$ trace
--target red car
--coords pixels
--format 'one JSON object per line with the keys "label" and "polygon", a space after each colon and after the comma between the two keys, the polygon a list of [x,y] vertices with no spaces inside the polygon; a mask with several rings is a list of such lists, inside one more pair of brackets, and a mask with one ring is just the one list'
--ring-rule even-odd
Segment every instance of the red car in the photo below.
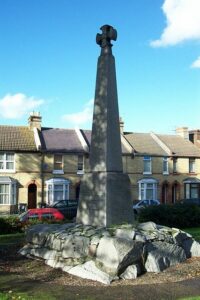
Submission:
{"label": "red car", "polygon": [[62,220],[64,219],[64,215],[58,210],[54,208],[37,208],[35,209],[30,209],[27,211],[23,213],[19,216],[19,220],[22,222],[24,222],[28,220],[32,220],[37,219],[41,220],[48,219],[58,220]]}

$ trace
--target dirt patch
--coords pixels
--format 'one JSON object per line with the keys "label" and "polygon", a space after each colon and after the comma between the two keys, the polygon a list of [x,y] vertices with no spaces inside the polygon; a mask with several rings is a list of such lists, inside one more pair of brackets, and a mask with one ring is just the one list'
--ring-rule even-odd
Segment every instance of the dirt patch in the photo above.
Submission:
{"label": "dirt patch", "polygon": [[164,272],[157,274],[151,273],[147,273],[134,280],[120,280],[113,282],[109,287],[97,282],[89,280],[85,280],[69,274],[57,269],[54,269],[44,264],[43,260],[37,259],[29,259],[22,256],[17,253],[20,245],[12,245],[12,247],[9,246],[0,248],[0,291],[4,291],[13,290],[22,292],[27,290],[30,295],[37,295],[42,291],[46,293],[46,298],[40,297],[40,299],[86,299],[90,300],[95,299],[147,299],[147,294],[149,299],[176,299],[185,296],[200,296],[200,258],[192,258],[181,264],[168,268]]}

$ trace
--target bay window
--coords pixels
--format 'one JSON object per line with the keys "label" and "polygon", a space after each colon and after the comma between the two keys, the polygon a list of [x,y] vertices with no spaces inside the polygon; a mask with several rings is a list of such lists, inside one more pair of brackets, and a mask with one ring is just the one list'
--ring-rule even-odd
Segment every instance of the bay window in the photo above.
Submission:
{"label": "bay window", "polygon": [[16,203],[16,181],[13,179],[9,177],[0,177],[0,205],[15,205]]}
{"label": "bay window", "polygon": [[184,185],[185,197],[185,199],[196,199],[200,198],[200,180],[196,178],[189,178],[183,181]]}
{"label": "bay window", "polygon": [[149,178],[151,179],[143,179],[139,181],[138,180],[139,188],[139,200],[157,200],[157,180],[153,179]]}
{"label": "bay window", "polygon": [[65,200],[69,199],[69,180],[62,178],[53,178],[46,181],[47,187],[47,203],[50,204],[60,200]]}

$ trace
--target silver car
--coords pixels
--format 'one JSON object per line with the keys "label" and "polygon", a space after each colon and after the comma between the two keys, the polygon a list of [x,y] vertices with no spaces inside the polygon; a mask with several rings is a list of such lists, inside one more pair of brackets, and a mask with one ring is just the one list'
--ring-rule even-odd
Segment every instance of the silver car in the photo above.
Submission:
{"label": "silver car", "polygon": [[161,203],[157,200],[140,200],[137,204],[133,205],[133,209],[135,214],[136,214],[141,210],[139,209],[144,208],[152,205],[156,206],[154,205],[158,205]]}

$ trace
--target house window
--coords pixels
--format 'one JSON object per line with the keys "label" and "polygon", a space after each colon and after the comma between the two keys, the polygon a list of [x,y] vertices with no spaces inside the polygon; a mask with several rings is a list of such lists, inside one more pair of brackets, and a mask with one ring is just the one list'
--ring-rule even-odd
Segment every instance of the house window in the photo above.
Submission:
{"label": "house window", "polygon": [[177,173],[177,158],[173,158],[173,173]]}
{"label": "house window", "polygon": [[65,200],[69,199],[69,180],[62,178],[53,178],[47,181],[46,180],[47,188],[47,203],[50,204],[51,204],[59,200]]}
{"label": "house window", "polygon": [[144,156],[143,161],[144,165],[144,169],[143,174],[151,174],[151,157],[149,156]]}
{"label": "house window", "polygon": [[189,178],[185,180],[184,181],[185,199],[196,199],[200,198],[200,180],[196,178]]}
{"label": "house window", "polygon": [[59,154],[55,154],[57,155],[54,155],[54,168],[53,173],[56,174],[64,174],[63,169],[63,156]]}
{"label": "house window", "polygon": [[78,155],[78,161],[77,170],[77,174],[83,174],[84,172],[84,156],[82,155]]}
{"label": "house window", "polygon": [[188,184],[190,183],[186,183],[185,186],[185,198],[188,199],[195,199],[199,198],[199,184],[194,183]]}
{"label": "house window", "polygon": [[193,158],[189,158],[189,173],[195,173],[195,159]]}
{"label": "house window", "polygon": [[169,174],[168,167],[168,158],[167,157],[163,157],[163,174]]}
{"label": "house window", "polygon": [[12,205],[16,204],[16,181],[9,177],[0,177],[0,205]]}
{"label": "house window", "polygon": [[154,179],[143,179],[138,182],[139,184],[139,200],[157,200],[157,181]]}
{"label": "house window", "polygon": [[0,153],[0,172],[13,172],[15,170],[14,161],[14,153]]}

